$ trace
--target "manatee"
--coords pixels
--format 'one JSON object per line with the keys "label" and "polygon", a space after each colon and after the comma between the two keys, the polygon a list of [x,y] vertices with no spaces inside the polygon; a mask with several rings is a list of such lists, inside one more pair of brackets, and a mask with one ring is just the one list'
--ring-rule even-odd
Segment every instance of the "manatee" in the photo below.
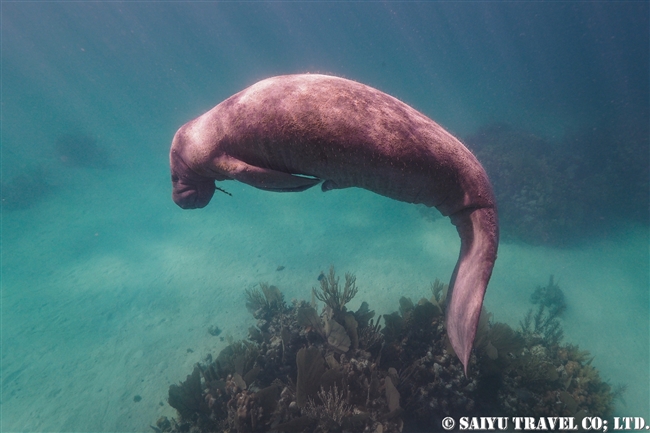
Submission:
{"label": "manatee", "polygon": [[355,187],[362,188],[396,200],[435,207],[456,226],[461,242],[460,255],[450,280],[446,311],[446,326],[451,345],[464,366],[466,373],[485,293],[497,255],[499,231],[495,199],[487,174],[477,159],[461,142],[432,120],[401,101],[378,90],[357,82],[337,77],[317,74],[299,74],[273,77],[263,80],[228,98],[204,114],[182,126],[174,136],[170,152],[171,174],[173,187],[172,198],[183,209],[201,208],[207,205],[215,192],[215,181],[236,180],[263,190],[285,192],[303,191],[320,183],[323,191]]}

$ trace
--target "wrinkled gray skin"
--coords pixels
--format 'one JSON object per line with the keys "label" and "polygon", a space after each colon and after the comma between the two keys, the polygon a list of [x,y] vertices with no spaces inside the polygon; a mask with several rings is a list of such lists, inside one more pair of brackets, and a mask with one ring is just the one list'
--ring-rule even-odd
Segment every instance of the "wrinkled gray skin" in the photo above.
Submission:
{"label": "wrinkled gray skin", "polygon": [[451,279],[446,312],[447,330],[452,346],[466,370],[476,332],[484,295],[497,254],[498,226],[494,195],[485,171],[469,150],[435,122],[393,97],[357,82],[325,75],[306,74],[274,77],[259,82],[227,99],[206,113],[182,126],[174,137],[170,154],[174,201],[185,210],[207,206],[215,190],[214,181],[236,180],[267,191],[303,191],[321,182],[323,191],[353,187],[363,188],[396,200],[434,206],[456,226],[461,239],[460,256]]}

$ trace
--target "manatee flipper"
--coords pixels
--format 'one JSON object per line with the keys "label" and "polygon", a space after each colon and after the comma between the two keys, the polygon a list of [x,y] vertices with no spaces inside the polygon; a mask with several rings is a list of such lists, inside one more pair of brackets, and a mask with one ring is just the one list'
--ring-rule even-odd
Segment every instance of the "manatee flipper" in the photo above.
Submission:
{"label": "manatee flipper", "polygon": [[476,334],[484,296],[492,271],[497,254],[498,242],[498,223],[495,208],[489,208],[473,209],[469,208],[450,216],[452,222],[456,227],[461,239],[461,245],[460,256],[451,278],[446,309],[446,320],[447,330],[452,347],[463,364],[467,376],[467,368],[471,351]]}
{"label": "manatee flipper", "polygon": [[303,191],[316,185],[322,181],[318,178],[299,176],[293,175],[285,172],[254,166],[235,158],[228,156],[222,156],[214,160],[217,172],[227,173],[230,178],[260,189],[268,191],[285,192],[298,192]]}
{"label": "manatee flipper", "polygon": [[331,180],[324,180],[321,186],[322,191],[325,192],[336,189],[340,189],[340,188],[337,184],[337,183]]}

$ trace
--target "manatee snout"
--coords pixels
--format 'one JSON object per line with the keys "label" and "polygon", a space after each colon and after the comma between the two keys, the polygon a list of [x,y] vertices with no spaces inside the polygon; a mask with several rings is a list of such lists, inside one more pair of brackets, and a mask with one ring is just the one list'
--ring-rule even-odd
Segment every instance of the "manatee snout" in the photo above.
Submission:
{"label": "manatee snout", "polygon": [[213,180],[202,182],[195,182],[180,178],[178,175],[172,174],[172,182],[173,186],[172,195],[173,200],[177,205],[183,209],[195,209],[205,207],[210,201],[215,191],[215,185]]}
{"label": "manatee snout", "polygon": [[215,191],[215,184],[213,179],[198,175],[190,169],[181,156],[172,151],[171,161],[172,198],[177,205],[183,209],[195,209],[205,207],[210,201]]}

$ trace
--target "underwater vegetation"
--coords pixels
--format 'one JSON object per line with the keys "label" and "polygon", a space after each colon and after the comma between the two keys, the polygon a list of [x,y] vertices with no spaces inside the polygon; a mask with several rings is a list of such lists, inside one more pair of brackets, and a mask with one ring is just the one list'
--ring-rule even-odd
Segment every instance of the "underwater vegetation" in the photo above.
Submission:
{"label": "underwater vegetation", "polygon": [[9,211],[28,208],[36,203],[46,198],[52,192],[52,186],[47,183],[45,171],[42,167],[36,167],[25,171],[11,178],[7,181],[2,181],[0,188],[0,198],[3,211]]}
{"label": "underwater vegetation", "polygon": [[[347,305],[357,292],[356,277],[347,273],[343,284],[332,269],[320,279],[320,288],[313,288],[311,302],[294,300],[287,306],[278,287],[260,284],[260,289],[246,291],[247,307],[257,321],[246,340],[232,342],[213,360],[211,356],[197,365],[184,382],[170,386],[168,403],[178,411],[178,418],[160,418],[152,428],[158,432],[400,432],[438,431],[445,416],[612,416],[615,398],[623,392],[623,388],[614,389],[601,379],[588,353],[571,344],[564,344],[558,309],[541,300],[522,320],[518,329],[493,321],[490,313],[483,311],[467,378],[447,339],[444,324],[444,314],[447,286],[436,280],[427,296],[415,302],[403,296],[399,301],[399,311],[383,315],[383,328],[366,301],[355,311],[348,310]],[[546,293],[559,288],[551,276]]]}
{"label": "underwater vegetation", "polygon": [[84,134],[74,133],[76,134],[63,134],[56,138],[54,145],[54,149],[57,157],[65,164],[77,167],[94,168],[106,168],[110,165],[108,152],[100,146],[95,138]]}
{"label": "underwater vegetation", "polygon": [[554,278],[551,274],[548,284],[545,286],[538,286],[532,294],[530,299],[533,304],[539,304],[544,306],[548,311],[551,316],[555,317],[561,315],[566,308],[566,304],[564,294],[557,283],[554,282]]}
{"label": "underwater vegetation", "polygon": [[[574,131],[557,140],[545,139],[530,132],[501,123],[486,125],[463,140],[482,163],[491,180],[497,200],[502,238],[506,240],[517,240],[529,243],[557,246],[571,245],[587,237],[612,230],[622,220],[635,221],[648,225],[649,170],[647,162],[647,138],[632,137],[628,140],[603,122],[596,127]],[[426,214],[434,211],[420,210]]]}

